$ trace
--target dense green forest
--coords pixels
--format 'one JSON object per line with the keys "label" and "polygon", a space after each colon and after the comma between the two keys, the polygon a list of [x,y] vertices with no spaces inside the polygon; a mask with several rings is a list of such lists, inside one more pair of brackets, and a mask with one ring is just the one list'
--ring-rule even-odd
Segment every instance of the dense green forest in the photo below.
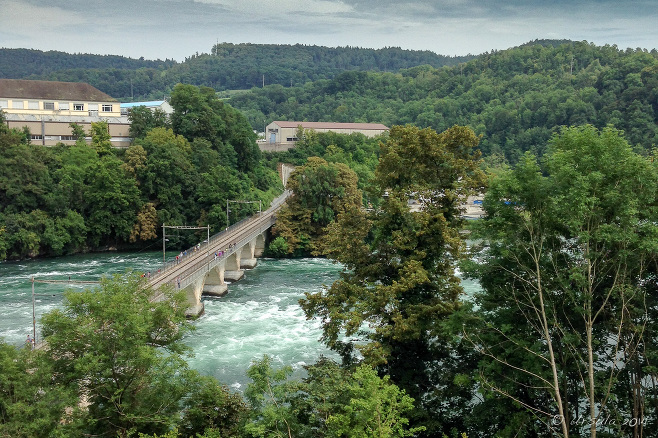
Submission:
{"label": "dense green forest", "polygon": [[[246,373],[251,380],[242,396],[188,368],[183,336],[195,327],[184,319],[185,296],[165,289],[168,300],[151,301],[152,292],[136,274],[103,279],[98,289],[66,293],[62,308],[50,312],[41,319],[46,349],[15,348],[0,341],[0,436],[13,438],[98,436],[151,438],[380,437],[588,437],[651,436],[658,420],[658,393],[656,387],[656,276],[658,272],[658,159],[636,153],[619,130],[587,125],[563,128],[548,141],[543,159],[527,152],[513,168],[500,167],[489,173],[483,170],[477,135],[469,127],[455,126],[441,133],[412,126],[395,126],[381,144],[378,161],[366,189],[376,205],[363,210],[355,172],[341,162],[310,156],[292,178],[293,200],[280,218],[294,226],[282,226],[281,239],[311,237],[311,249],[343,264],[344,272],[331,286],[306,295],[300,303],[307,317],[320,321],[324,343],[343,358],[340,364],[324,358],[306,367],[305,378],[291,379],[291,367],[266,357],[254,361]],[[484,202],[485,217],[469,225],[473,246],[466,248],[460,207],[467,196],[488,187]],[[471,296],[464,295],[456,269],[459,265],[464,275],[478,279],[483,289]],[[194,88],[182,89],[182,98],[214,104],[208,92]],[[161,127],[154,127],[144,137],[175,136]],[[418,211],[409,210],[410,194],[421,202]],[[306,147],[319,148],[321,141],[313,141]],[[359,143],[356,136],[343,144]]]}
{"label": "dense green forest", "polygon": [[[442,133],[411,126],[394,126],[381,146],[378,162],[364,189],[375,203],[374,208],[362,209],[355,173],[344,166],[347,149],[329,146],[322,158],[310,157],[289,179],[295,195],[279,214],[271,247],[280,255],[306,251],[338,260],[345,268],[340,279],[327,288],[307,295],[300,303],[308,318],[316,318],[322,323],[324,343],[342,356],[344,368],[368,363],[416,400],[409,424],[425,429],[415,436],[456,436],[465,431],[469,437],[566,436],[583,437],[648,436],[658,420],[658,395],[655,384],[656,332],[655,281],[658,269],[658,237],[655,226],[658,201],[658,162],[655,149],[649,156],[636,153],[619,130],[588,125],[562,128],[548,140],[542,159],[527,151],[513,168],[503,166],[482,168],[477,135],[467,127],[453,126]],[[484,218],[469,224],[471,248],[465,246],[460,208],[468,194],[485,189]],[[464,275],[478,280],[483,290],[465,297],[454,269],[459,265]],[[409,209],[410,196],[420,202],[419,212]],[[319,149],[323,134],[305,146]],[[364,143],[355,150],[368,151]]]}
{"label": "dense green forest", "polygon": [[344,72],[331,79],[324,79],[293,88],[274,85],[233,96],[230,101],[233,106],[243,111],[254,128],[274,120],[285,120],[383,123],[388,126],[410,124],[442,131],[456,124],[470,126],[481,138],[480,147],[485,157],[497,154],[513,164],[528,150],[542,155],[548,140],[558,127],[588,123],[600,128],[611,125],[624,131],[629,142],[646,153],[655,145],[658,132],[658,51],[621,50],[614,46],[597,46],[584,42],[549,44],[545,42],[486,54],[457,66],[438,68],[422,65],[396,72]]}
{"label": "dense green forest", "polygon": [[[28,143],[26,133],[0,127],[0,249],[9,257],[62,253],[118,245],[148,245],[162,222],[226,225],[221,209],[227,199],[270,199],[281,189],[273,168],[279,160],[300,166],[290,178],[293,198],[280,213],[270,249],[278,255],[315,253],[337,261],[345,268],[337,281],[299,301],[306,317],[320,323],[323,343],[341,357],[341,364],[322,358],[306,368],[306,378],[290,379],[290,366],[277,367],[269,357],[255,361],[247,373],[252,382],[241,396],[188,368],[182,337],[194,327],[184,320],[184,298],[168,290],[169,300],[153,303],[137,275],[104,279],[98,290],[67,294],[62,308],[45,315],[41,325],[50,349],[16,348],[0,342],[0,437],[102,436],[179,438],[264,437],[575,437],[651,437],[658,426],[657,309],[658,241],[658,162],[656,154],[658,71],[656,52],[558,42],[528,45],[483,56],[453,67],[415,66],[395,73],[350,71],[295,87],[272,85],[231,97],[230,106],[210,88],[179,84],[172,90],[173,117],[139,109],[131,114],[135,144],[124,152],[110,148],[103,124],[92,126],[92,143],[46,148]],[[272,119],[375,121],[390,124],[391,132],[380,138],[306,132],[297,148],[281,154],[259,154],[252,128]],[[484,192],[484,218],[467,224],[460,213],[467,195]],[[479,281],[481,291],[465,296],[459,274]],[[410,198],[418,202],[418,210],[409,209]]]}
{"label": "dense green forest", "polygon": [[341,72],[349,70],[362,71],[394,71],[425,64],[437,67],[457,64],[475,57],[471,55],[460,57],[447,57],[427,51],[414,51],[397,48],[369,49],[350,47],[335,48],[301,45],[241,44],[221,43],[213,46],[210,54],[194,54],[181,63],[170,60],[160,61],[138,60],[116,56],[106,56],[82,54],[71,54],[22,49],[0,49],[0,77],[19,79],[37,79],[88,83],[121,101],[160,99],[171,94],[174,86],[178,83],[212,87],[218,91],[225,90],[248,89],[266,84],[277,84],[288,87],[320,79],[332,78]]}
{"label": "dense green forest", "polygon": [[[112,148],[104,121],[94,124],[90,133],[81,132],[79,126],[72,126],[72,132],[80,139],[75,145],[48,147],[30,144],[24,132],[9,129],[0,122],[0,161],[3,171],[0,180],[0,259],[56,255],[109,248],[145,247],[153,242],[162,223],[186,225],[210,225],[216,233],[227,225],[223,207],[227,199],[261,200],[267,205],[282,189],[275,167],[269,168],[262,163],[253,132],[241,114],[217,98],[213,89],[179,85],[172,92],[171,104],[175,109],[170,121],[146,110],[133,113],[135,142],[126,151]],[[246,204],[234,208],[236,214],[231,218],[236,220],[249,214],[251,205]],[[182,240],[171,244],[182,246],[194,243]],[[87,134],[93,138],[89,146],[84,139]]]}
{"label": "dense green forest", "polygon": [[144,68],[160,69],[171,67],[177,63],[172,60],[155,60],[135,59],[117,55],[73,54],[57,51],[43,51],[31,49],[20,49],[0,48],[0,70],[2,78],[13,79],[25,79],[31,76],[42,77],[52,73],[64,70],[81,69],[106,69],[111,68],[123,70],[136,70]]}

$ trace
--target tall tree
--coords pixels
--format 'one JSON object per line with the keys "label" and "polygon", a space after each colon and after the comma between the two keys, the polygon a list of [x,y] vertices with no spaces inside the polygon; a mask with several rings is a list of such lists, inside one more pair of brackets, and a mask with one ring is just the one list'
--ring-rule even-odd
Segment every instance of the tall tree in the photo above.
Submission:
{"label": "tall tree", "polygon": [[144,106],[137,106],[130,109],[128,116],[130,123],[130,135],[133,139],[144,138],[150,130],[157,127],[164,128],[171,128],[171,124],[168,115],[158,107],[153,110]]}
{"label": "tall tree", "polygon": [[[437,351],[445,337],[442,323],[459,305],[460,284],[454,270],[456,261],[465,247],[459,233],[462,226],[461,207],[469,193],[482,185],[482,175],[479,167],[478,137],[468,128],[456,126],[440,134],[430,129],[397,126],[392,128],[388,139],[382,146],[380,161],[375,173],[375,195],[383,198],[380,208],[368,213],[357,207],[338,215],[338,220],[329,226],[328,254],[346,267],[340,278],[327,290],[307,295],[302,304],[308,318],[321,317],[323,332],[323,340],[332,348],[340,352],[346,361],[354,360],[355,348],[363,355],[365,361],[376,366],[418,401],[428,420],[431,415],[425,401],[433,399],[429,395],[436,387],[436,376],[432,371],[441,360]],[[410,210],[409,199],[420,201],[419,211]]]}
{"label": "tall tree", "polygon": [[173,90],[171,104],[174,109],[171,119],[174,133],[182,135],[190,141],[197,139],[207,139],[219,153],[222,165],[232,167],[244,172],[251,172],[258,166],[261,155],[256,142],[256,136],[245,117],[241,113],[219,99],[212,88],[178,84]]}
{"label": "tall tree", "polygon": [[[599,428],[616,435],[630,432],[622,425],[634,422],[633,436],[645,436],[642,427],[652,409],[647,387],[656,377],[653,366],[655,334],[646,329],[656,318],[653,292],[658,252],[657,211],[658,172],[655,163],[634,153],[619,131],[609,128],[599,131],[591,126],[565,129],[552,140],[542,167],[530,154],[513,170],[500,173],[492,182],[484,202],[486,214],[475,235],[487,244],[478,251],[476,275],[484,289],[477,299],[476,319],[466,326],[466,335],[483,356],[482,383],[495,392],[511,398],[547,427],[543,433],[557,429],[564,436],[580,436],[585,427],[588,436],[595,437]],[[615,420],[601,425],[601,419],[611,417]]]}
{"label": "tall tree", "polygon": [[304,165],[297,168],[291,175],[288,181],[287,189],[292,191],[292,195],[277,217],[277,222],[274,233],[283,237],[287,242],[289,252],[306,251],[318,254],[323,253],[322,242],[327,226],[334,221],[339,214],[361,208],[362,200],[361,192],[357,187],[357,176],[347,165],[340,163],[329,163],[323,159],[316,157],[310,157]]}
{"label": "tall tree", "polygon": [[182,356],[187,350],[181,340],[191,327],[185,321],[186,300],[184,296],[165,290],[158,290],[163,299],[153,300],[155,291],[145,287],[141,278],[134,274],[101,279],[100,290],[87,290],[83,292],[66,292],[62,309],[55,310],[43,316],[43,334],[53,361],[56,381],[63,385],[76,387],[85,403],[78,408],[79,425],[84,434],[113,437],[126,437],[131,432],[162,433],[177,423],[180,403],[196,377],[188,368]]}

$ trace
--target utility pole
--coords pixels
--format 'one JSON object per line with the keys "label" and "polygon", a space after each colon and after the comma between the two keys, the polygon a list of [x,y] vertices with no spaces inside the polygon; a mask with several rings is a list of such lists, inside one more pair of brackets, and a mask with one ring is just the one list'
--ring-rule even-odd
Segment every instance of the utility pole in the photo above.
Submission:
{"label": "utility pole", "polygon": [[35,287],[34,285],[35,281],[33,275],[32,277],[32,297],[33,317],[33,336],[35,346],[36,344],[36,325],[35,306]]}

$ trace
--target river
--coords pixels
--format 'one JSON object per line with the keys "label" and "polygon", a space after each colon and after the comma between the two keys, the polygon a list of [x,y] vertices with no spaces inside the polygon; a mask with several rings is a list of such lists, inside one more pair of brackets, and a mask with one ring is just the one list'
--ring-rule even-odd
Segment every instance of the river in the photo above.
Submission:
{"label": "river", "polygon": [[[229,294],[221,298],[204,298],[205,314],[194,323],[197,329],[184,340],[193,350],[194,356],[189,359],[190,366],[205,374],[213,376],[237,390],[243,389],[248,380],[244,373],[252,361],[268,353],[277,363],[291,365],[298,370],[305,364],[313,364],[320,355],[335,357],[319,340],[321,333],[318,321],[307,321],[297,301],[307,292],[315,292],[337,279],[341,268],[329,260],[317,258],[303,259],[260,259],[256,268],[247,271],[244,279],[229,286]],[[32,329],[32,291],[31,276],[40,279],[56,279],[95,280],[101,276],[124,272],[128,269],[156,272],[162,261],[162,254],[155,252],[136,253],[108,253],[79,255],[48,259],[0,263],[0,335],[6,342],[21,346]],[[62,285],[35,283],[37,323],[41,315],[61,305],[62,295],[65,289]],[[478,288],[476,282],[464,281],[464,287],[467,294]],[[80,289],[84,286],[73,286]]]}

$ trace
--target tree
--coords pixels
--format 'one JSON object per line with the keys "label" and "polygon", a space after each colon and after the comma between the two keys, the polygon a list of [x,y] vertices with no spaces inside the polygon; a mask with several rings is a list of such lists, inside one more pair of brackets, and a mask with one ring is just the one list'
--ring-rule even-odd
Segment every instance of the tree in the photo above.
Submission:
{"label": "tree", "polygon": [[85,433],[114,437],[127,437],[129,432],[162,433],[178,422],[179,403],[188,392],[188,388],[195,378],[182,357],[188,351],[181,339],[192,327],[185,323],[186,298],[167,289],[159,289],[160,299],[154,300],[155,291],[145,287],[141,278],[135,274],[102,279],[98,290],[65,293],[63,308],[49,312],[42,319],[44,339],[47,343],[54,366],[54,378],[59,384],[77,389],[86,407],[78,407],[78,423]]}
{"label": "tree", "polygon": [[391,382],[388,376],[380,378],[374,369],[365,365],[359,366],[352,372],[341,368],[334,362],[323,358],[315,364],[307,367],[308,376],[301,381],[287,379],[292,371],[290,367],[271,369],[271,358],[265,356],[262,360],[255,362],[247,372],[252,380],[245,393],[252,406],[252,419],[245,427],[248,436],[259,437],[358,437],[396,437],[413,436],[424,428],[409,428],[407,414],[413,409],[413,399]]}
{"label": "tree", "polygon": [[212,88],[178,84],[172,92],[171,104],[174,109],[172,116],[172,125],[175,133],[183,136],[190,141],[197,139],[206,139],[212,144],[214,149],[219,152],[222,165],[231,167],[244,172],[252,172],[258,167],[261,156],[260,150],[256,142],[256,136],[245,117],[241,113],[219,99]]}
{"label": "tree", "polygon": [[44,438],[53,436],[55,431],[61,426],[60,422],[66,418],[66,408],[75,405],[77,401],[77,397],[74,391],[64,387],[55,385],[52,380],[52,365],[41,351],[28,348],[19,349],[0,340],[0,437],[7,438]]}
{"label": "tree", "polygon": [[296,426],[294,415],[294,410],[290,405],[290,398],[297,390],[297,382],[286,381],[293,370],[289,365],[275,371],[271,366],[272,359],[268,356],[264,356],[261,360],[252,363],[247,372],[247,376],[252,380],[245,392],[245,396],[249,402],[252,410],[252,420],[246,424],[245,429],[247,436],[254,437],[292,437],[293,431]]}
{"label": "tree", "polygon": [[413,399],[407,395],[395,385],[391,384],[388,375],[380,379],[375,370],[365,365],[360,365],[348,380],[345,397],[349,402],[327,419],[326,423],[329,437],[370,437],[374,438],[414,436],[425,429],[424,427],[408,429],[409,421],[404,415],[413,409]]}
{"label": "tree", "polygon": [[247,406],[239,394],[233,393],[225,386],[220,385],[213,377],[200,377],[193,385],[187,398],[179,430],[186,436],[195,437],[206,433],[210,437],[211,431],[219,437],[225,438],[238,437],[246,419],[248,412]]}
{"label": "tree", "polygon": [[130,136],[134,139],[144,138],[149,131],[154,128],[172,128],[167,114],[159,108],[151,109],[144,106],[137,106],[130,109],[128,116],[130,123]]}
{"label": "tree", "polygon": [[619,131],[609,128],[599,131],[591,126],[564,129],[551,142],[542,166],[529,154],[513,170],[500,173],[493,180],[484,201],[486,217],[476,228],[475,238],[485,239],[486,247],[479,248],[474,272],[484,288],[478,297],[475,318],[465,325],[465,334],[482,356],[481,383],[495,393],[510,398],[551,431],[557,428],[563,436],[586,434],[595,437],[602,418],[614,418],[602,427],[614,435],[626,433],[622,424],[634,418],[633,436],[642,436],[647,415],[655,410],[647,385],[656,377],[653,365],[655,335],[647,329],[656,318],[654,288],[658,250],[658,234],[655,227],[658,183],[658,172],[654,163],[634,153]]}
{"label": "tree", "polygon": [[136,181],[124,169],[120,160],[113,155],[108,154],[101,157],[98,161],[88,168],[86,179],[88,186],[86,187],[84,204],[90,241],[92,245],[97,246],[128,239],[135,223],[141,204]]}
{"label": "tree", "polygon": [[76,145],[81,146],[86,146],[86,133],[83,127],[80,125],[76,123],[73,122],[69,124],[69,125],[72,131],[72,136],[75,137],[76,143]]}
{"label": "tree", "polygon": [[92,138],[91,145],[97,152],[101,157],[107,155],[112,155],[112,150],[111,137],[109,133],[109,127],[108,123],[104,121],[98,122],[92,122],[90,132]]}
{"label": "tree", "polygon": [[[292,253],[296,251],[318,254],[323,252],[321,240],[326,231],[326,227],[340,214],[355,209],[359,209],[362,203],[362,196],[357,187],[357,175],[343,163],[329,163],[323,159],[315,157],[309,157],[305,165],[299,167],[293,172],[288,181],[287,189],[292,191],[292,195],[278,215],[274,233],[284,238],[288,245],[288,252]],[[308,240],[307,246],[303,244],[304,240]]]}
{"label": "tree", "polygon": [[[468,128],[456,126],[439,135],[432,130],[398,126],[391,129],[389,138],[382,146],[380,161],[375,173],[373,196],[384,197],[380,208],[368,213],[356,207],[338,215],[337,221],[330,225],[327,240],[328,255],[346,266],[340,278],[327,290],[306,295],[301,304],[308,318],[319,317],[322,322],[324,342],[342,355],[347,362],[354,361],[354,349],[359,350],[366,362],[375,366],[422,404],[424,400],[431,400],[437,377],[433,372],[447,352],[440,352],[440,345],[446,338],[441,324],[459,305],[458,299],[461,289],[453,267],[465,247],[459,233],[462,225],[460,209],[468,194],[481,185],[482,174],[479,168],[479,153],[474,150],[479,138]],[[421,203],[420,211],[411,211],[408,201],[414,197]]]}
{"label": "tree", "polygon": [[219,153],[222,164],[235,168],[237,167],[237,154],[231,145],[227,143],[230,128],[218,109],[223,107],[223,103],[216,98],[214,90],[206,87],[197,88],[191,85],[177,84],[172,93],[171,102],[174,112],[171,117],[173,130],[177,134],[181,135],[191,142],[195,139],[206,139],[212,144],[214,149]]}

